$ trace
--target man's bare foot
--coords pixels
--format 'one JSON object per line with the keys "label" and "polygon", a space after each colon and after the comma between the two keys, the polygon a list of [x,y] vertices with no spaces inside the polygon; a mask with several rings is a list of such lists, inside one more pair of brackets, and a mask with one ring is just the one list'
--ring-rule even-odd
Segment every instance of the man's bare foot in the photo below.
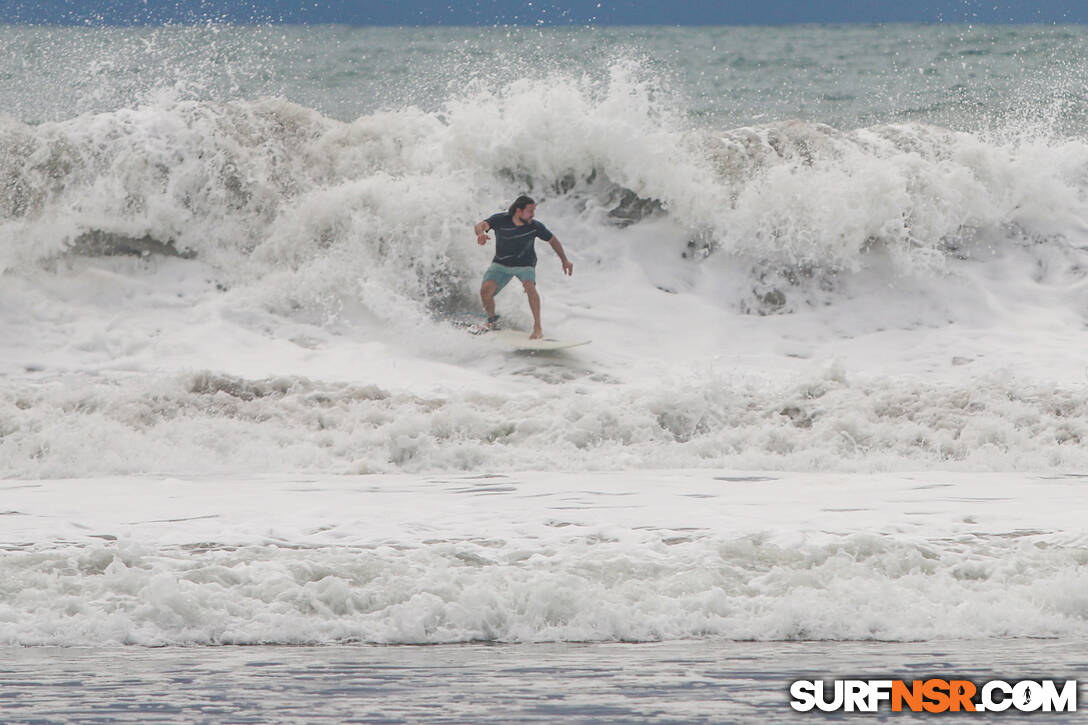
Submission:
{"label": "man's bare foot", "polygon": [[541,339],[543,336],[542,329],[539,327],[535,327],[533,331],[530,336],[530,339]]}

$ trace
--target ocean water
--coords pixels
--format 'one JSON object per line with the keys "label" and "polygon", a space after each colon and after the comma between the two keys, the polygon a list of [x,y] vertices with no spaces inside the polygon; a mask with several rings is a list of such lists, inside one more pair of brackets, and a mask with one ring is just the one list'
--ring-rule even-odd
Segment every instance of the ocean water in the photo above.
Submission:
{"label": "ocean water", "polygon": [[[1055,676],[1084,671],[1084,648],[1063,643],[1014,640],[982,643],[940,642],[902,644],[845,642],[794,643],[706,642],[627,644],[470,644],[442,647],[298,647],[220,648],[212,654],[192,649],[101,650],[37,648],[10,651],[1,668],[9,697],[4,710],[8,722],[212,722],[385,723],[438,722],[461,723],[552,722],[761,723],[833,718],[782,710],[789,680],[821,678],[832,672],[881,672],[893,667],[904,676],[922,678],[951,669],[979,679],[995,669],[1015,675],[1032,676],[1022,663],[1045,658]],[[932,721],[935,715],[904,712],[880,716],[852,714],[851,719],[914,722]],[[1069,721],[1077,716],[1036,713],[1028,717],[1005,712],[999,722]],[[975,722],[979,716],[947,713],[937,717],[942,722]]]}
{"label": "ocean water", "polygon": [[[756,28],[399,29],[207,26],[121,29],[0,26],[0,621],[5,722],[123,720],[290,721],[350,719],[345,702],[364,720],[768,721],[789,718],[788,681],[819,671],[834,676],[1077,677],[1088,636],[1088,488],[1088,95],[1088,37],[1082,27],[871,26]],[[471,226],[528,192],[576,266],[568,279],[547,244],[537,245],[545,333],[593,343],[553,355],[510,352],[458,324],[479,319],[478,282],[493,249],[476,245]],[[532,323],[523,295],[511,287],[498,297],[499,311],[514,328]],[[60,692],[76,680],[84,706]]]}

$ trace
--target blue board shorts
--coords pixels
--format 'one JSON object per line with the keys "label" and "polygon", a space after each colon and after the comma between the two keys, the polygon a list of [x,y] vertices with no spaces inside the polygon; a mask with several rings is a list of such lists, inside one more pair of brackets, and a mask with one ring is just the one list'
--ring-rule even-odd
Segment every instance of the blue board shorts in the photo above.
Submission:
{"label": "blue board shorts", "polygon": [[484,282],[490,280],[495,282],[497,286],[496,290],[496,294],[504,288],[513,277],[516,277],[523,282],[530,282],[535,284],[535,267],[530,266],[514,267],[510,267],[493,262],[486,271],[483,278]]}

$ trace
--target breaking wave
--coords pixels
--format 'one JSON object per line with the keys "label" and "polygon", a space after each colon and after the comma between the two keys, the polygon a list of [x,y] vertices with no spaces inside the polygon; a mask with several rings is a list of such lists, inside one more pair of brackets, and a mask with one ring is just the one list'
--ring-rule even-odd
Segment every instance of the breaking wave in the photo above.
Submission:
{"label": "breaking wave", "polygon": [[[944,275],[961,260],[985,259],[1010,249],[1027,249],[1054,273],[1081,276],[1088,215],[1088,145],[1081,139],[981,136],[914,123],[844,130],[794,120],[726,130],[694,128],[660,99],[661,93],[633,64],[616,63],[607,82],[556,76],[479,89],[430,113],[411,107],[366,115],[346,124],[282,99],[218,102],[162,98],[141,106],[31,126],[7,117],[0,126],[0,268],[16,272],[69,255],[168,254],[205,260],[229,282],[256,285],[266,298],[307,305],[334,297],[359,296],[379,315],[393,315],[381,300],[393,296],[396,310],[444,311],[468,299],[479,264],[470,254],[465,230],[520,192],[535,194],[549,216],[578,231],[578,256],[591,261],[615,254],[600,239],[655,237],[654,243],[696,266],[714,255],[745,271],[747,295],[733,303],[745,311],[790,312],[797,292],[809,303],[845,275],[864,274],[887,258],[895,275]],[[668,233],[652,221],[667,219]]]}

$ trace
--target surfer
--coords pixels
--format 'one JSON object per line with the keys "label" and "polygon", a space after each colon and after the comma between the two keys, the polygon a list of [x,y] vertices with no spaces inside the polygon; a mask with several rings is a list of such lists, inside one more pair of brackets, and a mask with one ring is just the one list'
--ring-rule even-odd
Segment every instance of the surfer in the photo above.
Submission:
{"label": "surfer", "polygon": [[479,246],[485,245],[489,240],[487,232],[494,229],[496,237],[496,252],[491,264],[485,272],[480,292],[482,303],[487,314],[488,326],[494,328],[499,318],[495,311],[494,297],[514,276],[520,280],[527,296],[534,320],[533,329],[529,339],[538,339],[543,337],[540,314],[540,301],[535,282],[535,267],[537,260],[534,244],[537,238],[547,241],[559,257],[565,274],[572,275],[573,265],[567,258],[560,242],[542,223],[534,219],[536,205],[533,199],[523,195],[516,199],[507,212],[495,214],[474,226]]}

